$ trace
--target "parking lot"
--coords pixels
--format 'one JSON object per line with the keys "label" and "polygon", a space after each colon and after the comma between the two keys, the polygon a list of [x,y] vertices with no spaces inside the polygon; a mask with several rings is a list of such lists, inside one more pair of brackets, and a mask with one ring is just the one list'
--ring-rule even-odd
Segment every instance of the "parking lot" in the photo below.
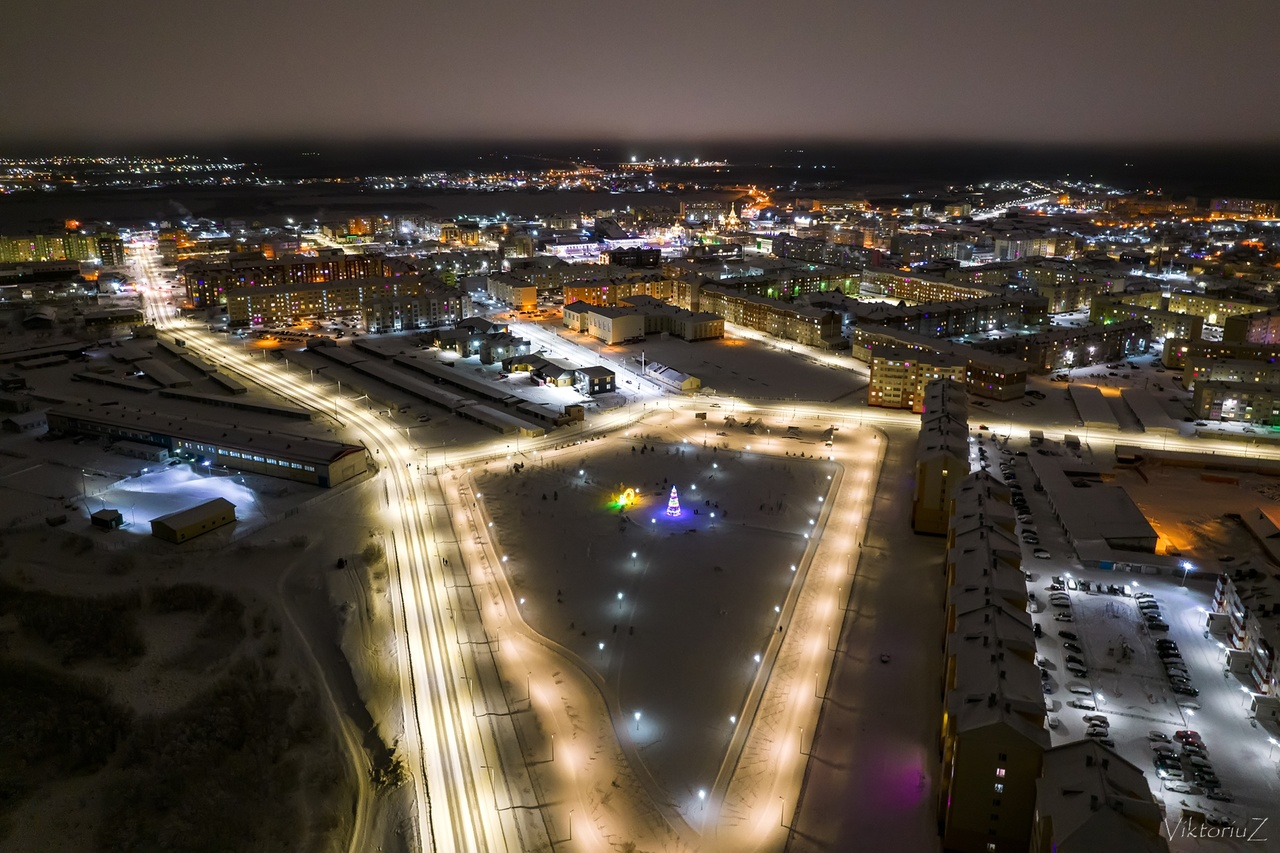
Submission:
{"label": "parking lot", "polygon": [[[1083,568],[1042,494],[1033,489],[1034,478],[1024,457],[997,451],[986,441],[991,466],[1013,489],[1032,615],[1040,635],[1037,644],[1053,745],[1096,736],[1145,772],[1152,791],[1165,800],[1166,814],[1174,820],[1188,810],[1211,820],[1246,825],[1253,818],[1274,815],[1280,802],[1280,750],[1270,745],[1268,732],[1250,722],[1247,694],[1237,679],[1225,672],[1225,651],[1205,631],[1205,612],[1211,606],[1212,576],[1184,578]],[[1176,838],[1173,849],[1194,849],[1195,839]],[[1269,846],[1252,845],[1247,849],[1280,849],[1279,830]]]}

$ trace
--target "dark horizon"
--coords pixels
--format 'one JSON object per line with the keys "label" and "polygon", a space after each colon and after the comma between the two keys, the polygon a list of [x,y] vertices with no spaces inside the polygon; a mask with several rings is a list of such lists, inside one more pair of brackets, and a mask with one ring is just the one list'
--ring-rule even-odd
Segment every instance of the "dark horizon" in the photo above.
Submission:
{"label": "dark horizon", "polygon": [[730,167],[722,172],[667,166],[661,172],[701,183],[812,183],[816,181],[850,185],[963,185],[992,180],[1089,180],[1132,191],[1158,190],[1173,195],[1238,195],[1267,198],[1280,197],[1280,158],[1275,157],[1277,147],[1266,143],[1185,145],[958,143],[911,141],[876,143],[794,138],[761,143],[656,139],[621,142],[587,139],[565,141],[480,139],[457,142],[420,141],[350,143],[312,138],[269,144],[243,140],[221,144],[183,145],[179,142],[80,150],[0,146],[0,155],[14,157],[194,156],[248,163],[260,175],[285,179],[420,174],[433,171],[492,170],[505,167],[533,170],[575,162],[606,164],[664,158],[725,160]]}

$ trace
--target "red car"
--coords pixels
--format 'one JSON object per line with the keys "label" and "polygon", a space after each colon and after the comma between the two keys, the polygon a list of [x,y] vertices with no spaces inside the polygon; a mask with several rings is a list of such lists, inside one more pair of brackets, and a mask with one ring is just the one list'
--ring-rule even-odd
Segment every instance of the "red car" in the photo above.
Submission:
{"label": "red car", "polygon": [[1192,730],[1182,730],[1174,732],[1173,738],[1180,742],[1202,743],[1202,739],[1199,733]]}

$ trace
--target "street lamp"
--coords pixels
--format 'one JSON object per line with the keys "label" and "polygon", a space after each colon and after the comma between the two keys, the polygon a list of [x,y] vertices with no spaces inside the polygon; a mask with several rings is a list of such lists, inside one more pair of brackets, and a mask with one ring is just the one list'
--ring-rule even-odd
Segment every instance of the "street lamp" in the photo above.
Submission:
{"label": "street lamp", "polygon": [[1184,572],[1181,586],[1186,587],[1187,574],[1190,570],[1194,570],[1194,567],[1192,563],[1188,561],[1182,561],[1182,567]]}
{"label": "street lamp", "polygon": [[635,711],[633,715],[636,723],[636,728],[637,734],[639,731],[639,724],[642,714],[640,711]]}

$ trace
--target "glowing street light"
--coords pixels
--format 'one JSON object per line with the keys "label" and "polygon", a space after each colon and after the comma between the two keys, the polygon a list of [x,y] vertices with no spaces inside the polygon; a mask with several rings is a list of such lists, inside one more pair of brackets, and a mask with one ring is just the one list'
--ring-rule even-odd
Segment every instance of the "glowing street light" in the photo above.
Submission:
{"label": "glowing street light", "polygon": [[636,723],[636,731],[639,732],[639,724],[641,719],[642,713],[638,710],[634,712],[633,716]]}
{"label": "glowing street light", "polygon": [[1184,572],[1181,586],[1185,587],[1188,572],[1195,569],[1194,565],[1188,561],[1182,561],[1182,567]]}

